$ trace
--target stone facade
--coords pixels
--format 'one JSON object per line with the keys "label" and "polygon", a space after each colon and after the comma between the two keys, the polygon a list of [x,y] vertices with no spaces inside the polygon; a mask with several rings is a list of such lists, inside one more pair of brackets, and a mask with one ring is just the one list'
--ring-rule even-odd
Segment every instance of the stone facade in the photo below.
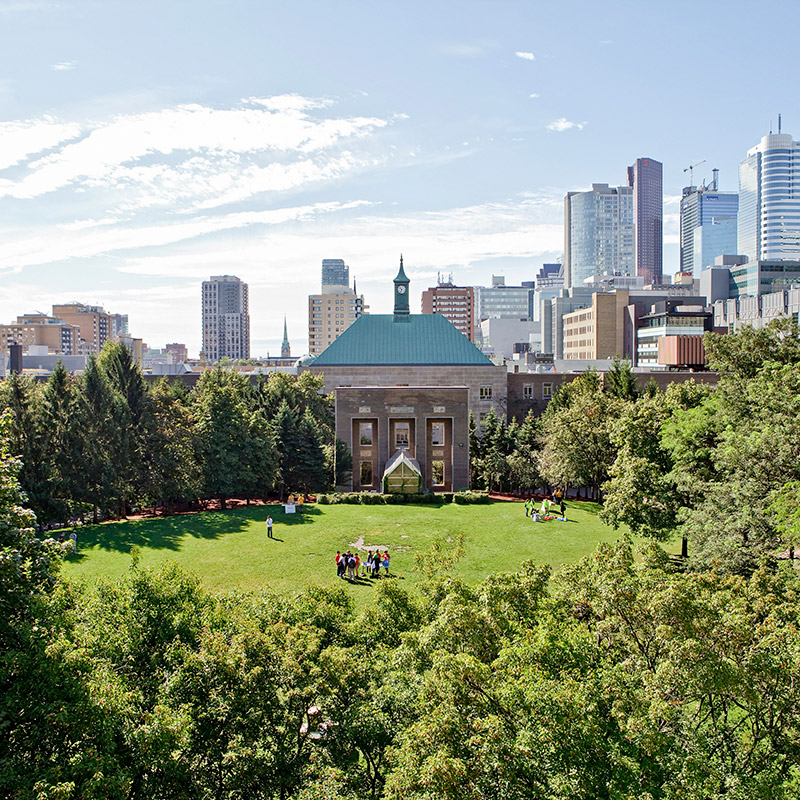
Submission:
{"label": "stone facade", "polygon": [[469,388],[454,386],[368,386],[336,387],[335,394],[336,436],[346,443],[353,457],[352,481],[347,488],[357,491],[380,491],[384,466],[398,449],[403,449],[420,464],[424,490],[453,491],[469,487]]}
{"label": "stone facade", "polygon": [[313,374],[322,375],[325,382],[323,392],[330,393],[341,387],[420,387],[463,386],[469,390],[469,407],[478,423],[492,408],[500,416],[506,416],[508,399],[507,368],[491,364],[483,365],[423,365],[371,366],[316,366],[312,363],[306,368]]}

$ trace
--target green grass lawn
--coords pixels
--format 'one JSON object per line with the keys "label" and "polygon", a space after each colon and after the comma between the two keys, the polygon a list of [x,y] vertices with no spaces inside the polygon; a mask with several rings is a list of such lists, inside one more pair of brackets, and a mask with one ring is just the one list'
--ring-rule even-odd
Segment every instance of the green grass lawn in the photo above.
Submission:
{"label": "green grass lawn", "polygon": [[[616,541],[620,533],[599,522],[596,504],[569,502],[567,522],[554,521],[535,523],[525,517],[523,503],[497,502],[487,505],[403,505],[399,506],[307,505],[301,514],[286,515],[282,506],[262,506],[171,517],[107,523],[78,529],[79,553],[66,559],[64,575],[88,581],[122,576],[129,569],[131,547],[139,547],[142,567],[156,567],[169,560],[200,577],[204,585],[212,591],[236,589],[293,592],[314,584],[329,585],[337,582],[334,553],[360,545],[362,557],[377,546],[390,550],[392,574],[410,586],[420,578],[414,571],[414,554],[427,551],[436,540],[455,540],[460,531],[464,534],[466,552],[455,571],[474,584],[492,572],[513,571],[527,558],[557,568],[592,552],[598,543]],[[350,585],[359,605],[368,599],[372,583],[365,581]],[[274,540],[267,539],[265,521],[268,513],[274,518]]]}

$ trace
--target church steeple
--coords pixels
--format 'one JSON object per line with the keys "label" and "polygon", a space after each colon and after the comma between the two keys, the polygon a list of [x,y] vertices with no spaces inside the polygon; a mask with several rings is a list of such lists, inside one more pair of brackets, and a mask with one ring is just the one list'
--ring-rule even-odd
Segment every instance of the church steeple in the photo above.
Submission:
{"label": "church steeple", "polygon": [[403,269],[403,257],[401,253],[399,271],[394,281],[394,314],[396,319],[399,317],[406,317],[410,314],[408,292],[410,282]]}
{"label": "church steeple", "polygon": [[287,329],[286,316],[284,316],[284,325],[283,340],[281,346],[281,358],[287,358],[291,357],[291,351],[290,344],[288,338],[288,333]]}

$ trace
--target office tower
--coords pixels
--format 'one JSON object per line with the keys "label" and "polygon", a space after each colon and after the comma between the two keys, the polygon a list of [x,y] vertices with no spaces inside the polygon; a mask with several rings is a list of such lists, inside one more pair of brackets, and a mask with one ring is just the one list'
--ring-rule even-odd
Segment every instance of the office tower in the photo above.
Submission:
{"label": "office tower", "polygon": [[680,213],[680,272],[699,275],[704,268],[714,264],[716,257],[722,255],[733,255],[737,253],[737,215],[739,203],[738,193],[718,191],[718,169],[713,171],[714,176],[710,186],[705,185],[684,187]]}
{"label": "office tower", "polygon": [[318,355],[359,317],[369,309],[364,302],[364,296],[355,294],[355,281],[352,289],[348,286],[349,268],[342,259],[322,259],[322,278],[321,293],[308,296],[308,326],[309,354]]}
{"label": "office tower", "polygon": [[202,284],[202,317],[203,351],[207,362],[215,362],[226,357],[232,359],[250,359],[250,337],[248,285],[235,276],[213,276]]}
{"label": "office tower", "polygon": [[321,278],[322,292],[325,293],[325,287],[349,287],[349,268],[342,259],[322,259],[322,273]]}
{"label": "office tower", "polygon": [[505,285],[505,277],[492,275],[492,285],[488,287],[474,287],[475,292],[476,322],[491,318],[501,318],[528,319],[531,305],[531,297],[534,291],[531,285],[509,286]]}
{"label": "office tower", "polygon": [[288,331],[287,327],[286,316],[284,316],[284,323],[283,340],[281,346],[281,358],[291,358],[291,349],[290,344],[288,338]]}
{"label": "office tower", "polygon": [[634,247],[634,261],[635,275],[643,278],[645,284],[658,284],[662,283],[663,267],[663,196],[662,179],[663,167],[661,162],[648,158],[639,158],[632,166],[628,167],[628,185],[633,191]]}
{"label": "office tower", "polygon": [[430,314],[437,313],[444,316],[462,333],[471,341],[474,341],[475,315],[475,308],[473,287],[460,287],[455,285],[452,280],[452,275],[445,281],[439,273],[437,282],[437,286],[429,288],[422,292],[421,309],[423,314]]}
{"label": "office tower", "polygon": [[91,353],[99,353],[105,342],[114,336],[112,315],[99,306],[90,306],[76,302],[52,306],[52,316],[69,324],[78,326],[80,333],[80,338],[85,343],[84,348]]}
{"label": "office tower", "polygon": [[608,184],[593,184],[590,192],[568,192],[565,199],[565,252],[564,275],[566,288],[583,287],[587,278],[606,274],[630,276],[634,274],[634,235],[633,190],[630,186],[610,188]]}
{"label": "office tower", "polygon": [[739,254],[747,256],[749,262],[766,261],[800,260],[800,142],[793,141],[791,135],[781,133],[779,116],[778,133],[764,136],[758,144],[749,150],[739,169],[739,203],[737,241]]}

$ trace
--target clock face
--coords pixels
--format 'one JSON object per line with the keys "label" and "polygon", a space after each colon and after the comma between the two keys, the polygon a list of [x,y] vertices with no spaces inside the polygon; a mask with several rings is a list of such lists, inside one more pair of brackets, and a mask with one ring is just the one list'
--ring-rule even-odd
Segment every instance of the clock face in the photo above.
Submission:
{"label": "clock face", "polygon": [[401,285],[397,287],[397,290],[399,294],[404,294],[406,290],[406,287],[403,285]]}

